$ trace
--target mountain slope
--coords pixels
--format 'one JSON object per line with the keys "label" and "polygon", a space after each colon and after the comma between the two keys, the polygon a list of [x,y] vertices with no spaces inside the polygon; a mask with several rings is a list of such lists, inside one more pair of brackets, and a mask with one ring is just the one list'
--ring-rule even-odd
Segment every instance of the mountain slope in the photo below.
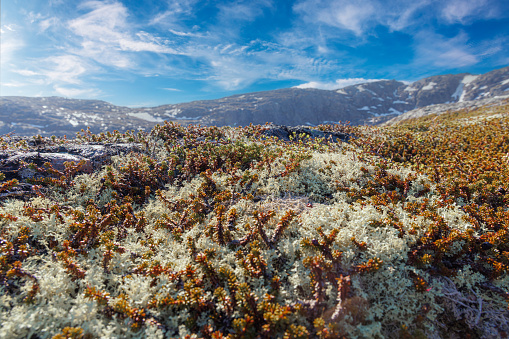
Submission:
{"label": "mountain slope", "polygon": [[353,125],[368,124],[380,124],[412,110],[437,104],[445,104],[505,96],[509,95],[509,66],[481,75],[462,74],[433,76],[408,84],[393,80],[385,80],[355,85],[332,91],[326,90],[292,88],[236,95],[215,100],[198,101],[147,108],[132,108],[116,106],[103,101],[67,99],[57,97],[41,98],[17,97],[0,97],[0,133],[4,134],[14,132],[19,135],[64,135],[71,135],[88,126],[95,133],[108,130],[148,129],[166,120],[179,122],[183,124],[194,123],[209,126],[244,126],[250,124],[263,124],[267,122],[286,125],[314,125],[342,121],[350,121]]}

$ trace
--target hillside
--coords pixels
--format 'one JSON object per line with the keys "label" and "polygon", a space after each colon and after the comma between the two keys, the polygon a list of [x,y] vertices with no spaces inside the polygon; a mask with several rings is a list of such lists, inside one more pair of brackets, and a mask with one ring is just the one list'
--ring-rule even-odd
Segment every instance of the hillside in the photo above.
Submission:
{"label": "hillside", "polygon": [[483,107],[408,120],[395,127],[323,125],[315,129],[286,129],[274,126],[222,127],[181,126],[169,121],[147,132],[81,133],[77,139],[5,136],[2,140],[0,231],[1,260],[0,337],[75,338],[115,337],[292,338],[500,338],[509,334],[509,209],[509,115],[508,103],[497,107]]}
{"label": "hillside", "polygon": [[315,125],[348,121],[353,125],[374,125],[383,123],[393,118],[402,119],[409,114],[414,115],[431,105],[459,103],[464,106],[474,106],[477,100],[488,99],[495,100],[509,95],[509,66],[480,75],[462,74],[432,76],[409,84],[393,80],[383,80],[355,85],[336,90],[327,90],[292,88],[236,95],[216,100],[210,100],[143,108],[132,108],[116,106],[103,101],[93,100],[66,99],[57,97],[36,98],[22,97],[0,97],[0,134],[14,133],[21,136],[41,135],[46,136],[73,136],[82,129],[89,127],[94,134],[106,131],[149,130],[157,124],[167,120],[184,124],[192,123],[207,126],[246,126],[250,124],[264,124],[268,122],[286,126]]}
{"label": "hillside", "polygon": [[456,103],[440,104],[431,105],[420,108],[414,109],[391,119],[383,123],[382,125],[390,125],[402,123],[404,124],[406,120],[412,119],[416,119],[430,115],[438,115],[450,112],[462,110],[476,110],[479,108],[491,107],[496,110],[500,106],[504,106],[508,103],[509,95],[505,96],[501,96],[492,98],[457,102]]}

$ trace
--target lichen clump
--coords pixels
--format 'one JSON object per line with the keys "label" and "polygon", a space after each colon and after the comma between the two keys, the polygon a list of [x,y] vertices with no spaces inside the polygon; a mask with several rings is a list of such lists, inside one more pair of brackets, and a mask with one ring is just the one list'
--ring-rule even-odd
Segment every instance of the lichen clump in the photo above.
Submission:
{"label": "lichen clump", "polygon": [[[288,142],[263,136],[264,125],[240,128],[188,126],[166,123],[147,133],[80,134],[73,140],[55,138],[41,139],[40,144],[130,142],[140,144],[140,152],[113,157],[110,163],[92,173],[84,173],[78,164],[67,164],[64,172],[51,167],[35,168],[43,177],[31,178],[35,196],[25,199],[4,199],[0,208],[0,337],[79,338],[113,337],[188,338],[375,338],[448,337],[452,334],[499,338],[509,329],[508,316],[509,266],[507,197],[509,171],[486,174],[486,162],[473,176],[462,176],[471,162],[455,162],[460,170],[449,173],[442,159],[460,154],[448,145],[430,142],[456,133],[456,140],[477,140],[481,135],[446,125],[407,131],[402,127],[372,130],[341,125],[318,127],[356,135],[351,143],[298,136]],[[484,124],[497,148],[509,153],[508,119],[501,117],[470,124],[471,128]],[[2,178],[0,192],[6,192],[20,183]],[[3,149],[20,147],[4,140]]]}

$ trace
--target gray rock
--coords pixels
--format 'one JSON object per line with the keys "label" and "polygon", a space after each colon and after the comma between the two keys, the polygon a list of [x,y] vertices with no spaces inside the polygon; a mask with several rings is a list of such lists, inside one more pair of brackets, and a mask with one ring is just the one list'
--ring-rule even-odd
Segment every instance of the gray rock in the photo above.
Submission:
{"label": "gray rock", "polygon": [[134,152],[141,152],[141,144],[130,143],[108,144],[83,144],[77,145],[71,143],[67,145],[45,147],[39,144],[37,151],[30,150],[26,151],[21,150],[13,151],[0,151],[0,172],[3,172],[8,180],[13,179],[23,180],[40,176],[42,175],[37,172],[24,166],[23,163],[32,163],[41,168],[46,163],[50,163],[54,170],[63,171],[65,168],[64,162],[73,162],[77,164],[81,161],[85,162],[80,171],[84,173],[91,173],[99,169],[110,162],[112,156]]}
{"label": "gray rock", "polygon": [[264,136],[270,137],[274,136],[281,140],[287,141],[296,140],[302,139],[308,137],[312,139],[319,138],[323,138],[338,142],[339,140],[347,142],[351,136],[345,133],[331,132],[327,132],[321,131],[304,126],[299,126],[291,127],[280,125],[268,124],[262,132]]}

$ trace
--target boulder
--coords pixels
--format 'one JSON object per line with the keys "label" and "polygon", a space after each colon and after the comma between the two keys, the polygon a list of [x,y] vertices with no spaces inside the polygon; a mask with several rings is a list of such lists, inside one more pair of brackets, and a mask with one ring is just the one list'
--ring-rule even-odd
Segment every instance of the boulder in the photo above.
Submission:
{"label": "boulder", "polygon": [[290,127],[281,125],[269,124],[265,128],[262,132],[263,135],[267,137],[276,137],[281,140],[288,141],[293,140],[297,140],[308,137],[312,139],[319,138],[324,138],[335,142],[342,141],[347,142],[353,136],[346,133],[334,132],[329,132],[312,129],[306,126],[300,126]]}
{"label": "boulder", "polygon": [[91,173],[99,169],[110,162],[112,156],[134,152],[141,152],[141,144],[129,143],[125,143],[113,144],[109,143],[85,144],[77,145],[71,143],[67,145],[53,146],[38,145],[37,150],[10,150],[0,151],[0,172],[4,173],[7,180],[14,179],[21,181],[29,178],[40,177],[41,173],[22,165],[25,163],[31,164],[32,163],[39,167],[43,167],[45,163],[50,163],[53,169],[60,171],[64,171],[66,162],[73,162],[77,164],[81,161],[85,162],[79,171],[83,173]]}

